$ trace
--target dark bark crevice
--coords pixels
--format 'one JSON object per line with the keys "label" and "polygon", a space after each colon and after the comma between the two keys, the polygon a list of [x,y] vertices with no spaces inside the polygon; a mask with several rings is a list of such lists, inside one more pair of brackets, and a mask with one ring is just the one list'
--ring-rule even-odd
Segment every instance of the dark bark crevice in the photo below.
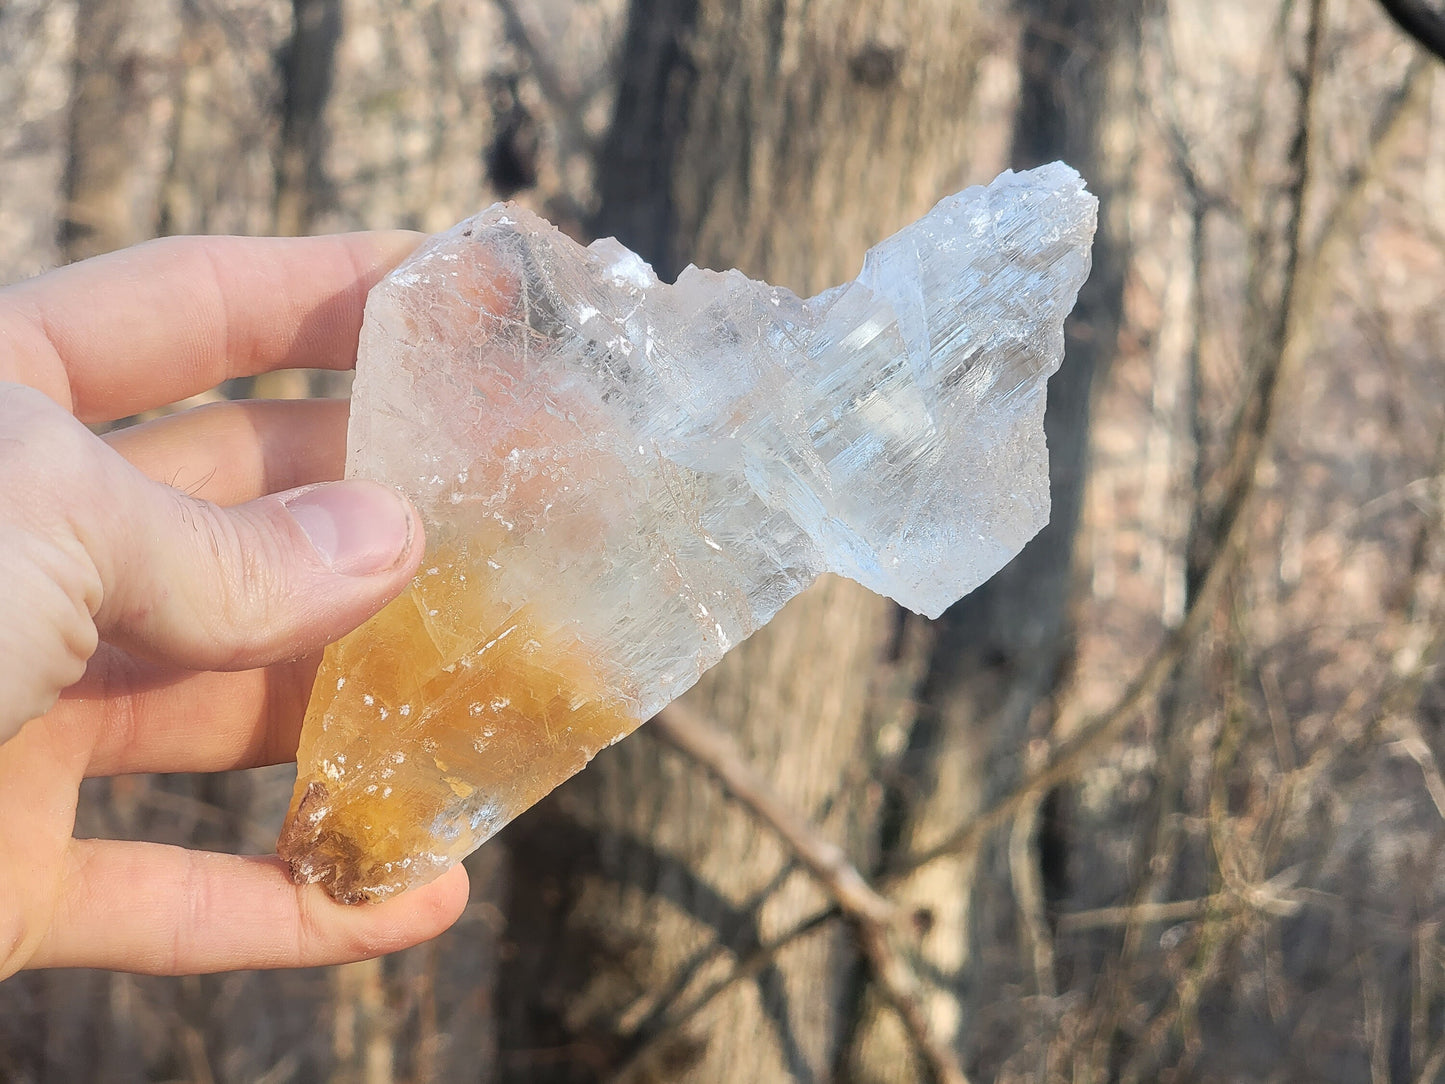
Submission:
{"label": "dark bark crevice", "polygon": [[685,263],[675,250],[676,216],[673,193],[674,174],[687,122],[686,114],[696,73],[686,43],[697,21],[697,0],[633,0],[618,62],[618,89],[614,116],[597,159],[598,210],[588,225],[593,236],[614,236],[648,260],[662,278],[671,281]]}
{"label": "dark bark crevice", "polygon": [[307,232],[310,222],[327,201],[325,108],[331,93],[337,46],[343,32],[342,0],[293,0],[292,35],[277,57],[282,83],[281,118],[281,142],[277,164],[276,195],[276,220],[278,232],[294,236]]}
{"label": "dark bark crevice", "polygon": [[[693,918],[735,959],[745,958],[764,944],[754,900],[737,906],[681,860],[632,835],[609,828],[592,828],[555,808],[555,803],[523,816],[507,833],[510,863],[507,942],[498,988],[530,991],[531,996],[503,1001],[501,1011],[504,1044],[499,1080],[568,1082],[603,1079],[668,1027],[667,1004],[624,1031],[615,1020],[597,1019],[579,1023],[564,1000],[549,1002],[546,991],[579,990],[598,969],[627,970],[629,950],[625,935],[569,921],[580,889],[587,882],[606,881],[609,893],[637,892],[669,904]],[[812,1081],[813,1072],[795,1037],[787,988],[777,965],[768,965],[752,979],[794,1080]],[[678,1072],[697,1053],[688,1039],[681,1036],[660,1045],[653,1058]],[[563,960],[570,980],[556,969]],[[548,946],[543,957],[535,953],[538,945]]]}

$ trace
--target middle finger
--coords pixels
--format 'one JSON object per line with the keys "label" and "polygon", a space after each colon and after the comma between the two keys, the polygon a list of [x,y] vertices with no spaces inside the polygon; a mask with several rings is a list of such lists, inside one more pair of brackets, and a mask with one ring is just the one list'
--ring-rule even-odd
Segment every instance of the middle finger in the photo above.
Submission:
{"label": "middle finger", "polygon": [[145,772],[210,772],[255,767],[292,760],[320,656],[247,671],[225,673],[180,671],[138,660],[105,643],[94,655],[82,680],[65,691],[56,706],[44,717],[45,725],[69,731],[83,730],[91,750],[86,776],[105,776]]}
{"label": "middle finger", "polygon": [[106,441],[146,475],[196,497],[224,505],[241,504],[262,496],[317,482],[339,479],[344,469],[349,402],[342,400],[314,399],[310,400],[253,400],[215,403],[107,434]]}

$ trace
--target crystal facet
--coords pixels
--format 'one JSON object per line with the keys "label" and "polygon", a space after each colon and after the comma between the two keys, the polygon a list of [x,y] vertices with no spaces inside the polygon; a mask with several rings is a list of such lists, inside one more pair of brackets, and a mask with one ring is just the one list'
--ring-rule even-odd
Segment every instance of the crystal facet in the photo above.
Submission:
{"label": "crystal facet", "polygon": [[1062,358],[1062,325],[1088,272],[1097,204],[1074,171],[1058,163],[963,191],[867,253],[859,279],[806,300],[733,271],[685,270],[674,285],[660,283],[642,260],[610,238],[582,248],[524,209],[499,204],[433,238],[370,293],[353,396],[347,473],[399,486],[422,510],[429,547],[421,571],[402,596],[325,653],[302,733],[296,794],[278,849],[298,881],[321,881],[338,900],[374,900],[431,879],[670,701],[824,571],[837,572],[932,617],[1004,565],[1048,519],[1047,457],[1042,428],[1046,380]]}

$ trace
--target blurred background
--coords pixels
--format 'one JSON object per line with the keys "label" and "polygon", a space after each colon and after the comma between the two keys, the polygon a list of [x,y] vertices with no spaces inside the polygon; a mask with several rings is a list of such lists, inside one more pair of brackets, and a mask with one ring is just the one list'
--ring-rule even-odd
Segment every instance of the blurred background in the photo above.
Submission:
{"label": "blurred background", "polygon": [[[669,276],[691,260],[812,292],[856,275],[864,249],[960,187],[1061,156],[1082,171],[1102,202],[1094,272],[1070,324],[1067,359],[1049,394],[1055,520],[1006,572],[932,624],[839,580],[822,582],[712,673],[686,701],[688,727],[722,734],[763,795],[804,822],[790,835],[676,727],[644,727],[474,855],[468,912],[440,941],[376,962],[306,972],[157,979],[88,972],[25,973],[0,985],[0,1081],[37,1082],[966,1081],[1433,1082],[1445,1079],[1445,679],[1439,669],[1445,605],[1445,70],[1364,0],[7,0],[0,2],[0,283],[157,235],[182,232],[301,233],[393,226],[438,230],[501,197],[521,201],[581,239],[615,233]],[[139,777],[87,784],[78,831],[251,852],[272,850],[292,781],[276,769],[218,777]],[[292,372],[217,390],[216,396],[345,394],[344,380]],[[808,850],[832,841],[891,908],[873,919]]]}

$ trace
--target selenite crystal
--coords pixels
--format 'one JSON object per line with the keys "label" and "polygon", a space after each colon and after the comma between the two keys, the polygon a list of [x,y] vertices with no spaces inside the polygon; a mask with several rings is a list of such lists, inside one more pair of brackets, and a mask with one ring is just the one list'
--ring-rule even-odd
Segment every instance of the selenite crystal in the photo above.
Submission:
{"label": "selenite crystal", "polygon": [[867,253],[860,278],[807,300],[733,272],[686,269],[672,286],[612,238],[582,248],[523,208],[499,204],[431,239],[370,293],[362,332],[349,431],[348,476],[374,478],[405,490],[422,512],[429,546],[421,571],[402,596],[326,652],[304,725],[293,805],[278,848],[298,882],[320,881],[340,901],[374,900],[431,879],[669,702],[825,570],[843,575],[933,617],[1003,566],[1048,519],[1045,384],[1063,354],[1062,325],[1088,272],[1097,205],[1074,170],[1058,163],[963,191]]}

